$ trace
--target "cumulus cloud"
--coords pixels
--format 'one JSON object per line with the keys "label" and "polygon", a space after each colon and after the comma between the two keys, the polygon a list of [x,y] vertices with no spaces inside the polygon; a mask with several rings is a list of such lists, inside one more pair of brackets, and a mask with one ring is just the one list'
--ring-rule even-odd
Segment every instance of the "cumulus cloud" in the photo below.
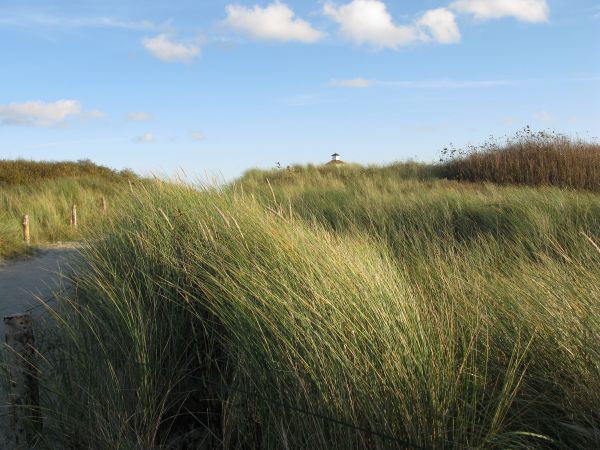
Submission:
{"label": "cumulus cloud", "polygon": [[395,48],[420,42],[434,41],[444,44],[449,44],[459,42],[461,37],[454,13],[446,8],[441,8],[430,10],[413,23],[406,25],[396,24],[383,1],[379,0],[353,0],[349,3],[340,6],[329,3],[325,3],[323,10],[324,14],[339,24],[341,33],[346,38],[358,44],[367,44],[382,48]]}
{"label": "cumulus cloud", "polygon": [[151,120],[153,117],[151,114],[146,112],[141,111],[139,112],[132,112],[128,114],[128,120],[138,122]]}
{"label": "cumulus cloud", "polygon": [[80,102],[76,100],[70,100],[64,99],[53,102],[31,101],[19,103],[0,104],[0,124],[9,125],[15,125],[39,127],[52,127],[64,125],[68,119],[72,117],[89,118],[97,118],[104,117],[104,113],[96,110],[88,111],[84,111]]}
{"label": "cumulus cloud", "polygon": [[521,21],[528,22],[546,22],[549,18],[549,7],[546,0],[458,0],[449,5],[452,9],[461,13],[473,15],[478,20],[483,20],[497,19],[507,17],[513,17]]}
{"label": "cumulus cloud", "polygon": [[395,24],[384,2],[377,0],[354,0],[347,4],[339,6],[327,2],[322,10],[324,14],[339,24],[342,35],[348,39],[358,44],[369,44],[381,47],[395,48],[415,42],[419,37],[414,27]]}
{"label": "cumulus cloud", "polygon": [[426,12],[418,21],[418,25],[428,30],[435,41],[445,44],[450,44],[460,42],[461,38],[461,34],[457,24],[455,15],[449,10],[445,8],[437,8]]}
{"label": "cumulus cloud", "polygon": [[155,136],[154,134],[150,132],[147,132],[137,138],[137,142],[142,143],[151,143],[155,141]]}
{"label": "cumulus cloud", "polygon": [[329,84],[330,87],[339,88],[360,88],[364,89],[372,86],[376,81],[364,78],[353,78],[355,79],[337,80],[332,80]]}
{"label": "cumulus cloud", "polygon": [[198,43],[189,43],[175,42],[169,34],[162,33],[152,38],[146,38],[141,41],[145,49],[150,52],[153,56],[164,62],[179,62],[188,63],[200,55],[200,47]]}
{"label": "cumulus cloud", "polygon": [[277,1],[263,8],[257,5],[251,8],[239,5],[227,5],[226,10],[227,16],[224,23],[233,29],[259,40],[284,42],[293,41],[308,43],[314,43],[323,37],[324,33],[313,28],[310,23],[297,17],[294,12],[285,4]]}

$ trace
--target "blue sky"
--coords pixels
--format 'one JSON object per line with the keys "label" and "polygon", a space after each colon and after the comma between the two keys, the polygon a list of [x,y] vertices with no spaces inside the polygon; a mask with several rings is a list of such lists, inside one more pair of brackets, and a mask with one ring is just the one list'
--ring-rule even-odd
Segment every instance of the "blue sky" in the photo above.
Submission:
{"label": "blue sky", "polygon": [[23,158],[59,160],[88,158],[111,167],[170,174],[181,168],[191,176],[208,173],[231,179],[248,168],[326,161],[333,152],[341,153],[345,160],[364,163],[383,163],[410,158],[433,162],[444,146],[479,142],[491,135],[507,135],[526,125],[589,137],[600,136],[600,3],[596,0],[345,0],[263,1],[177,0],[152,2],[137,0],[74,1],[3,0],[0,6],[0,49],[4,59],[0,73],[0,158]]}

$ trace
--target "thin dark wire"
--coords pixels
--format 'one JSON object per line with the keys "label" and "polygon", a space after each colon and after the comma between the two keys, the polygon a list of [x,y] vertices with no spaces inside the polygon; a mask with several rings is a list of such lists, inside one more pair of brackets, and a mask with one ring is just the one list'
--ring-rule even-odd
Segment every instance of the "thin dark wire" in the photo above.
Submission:
{"label": "thin dark wire", "polygon": [[[401,446],[417,450],[429,450],[428,448],[406,441],[395,436],[383,433],[366,427],[362,427],[336,418],[323,415],[323,414],[308,410],[280,401],[271,399],[267,397],[238,388],[215,382],[202,378],[201,379],[205,382],[212,385],[241,393],[245,395],[250,396],[267,403],[286,409],[295,411],[305,415],[310,416],[351,429],[358,431],[390,441],[392,441]],[[45,300],[41,300],[40,304],[34,306],[27,309],[26,312],[32,312],[40,308],[47,308],[49,302],[58,301],[54,295]],[[64,287],[64,290],[70,290],[74,287],[71,285]]]}
{"label": "thin dark wire", "polygon": [[258,399],[266,403],[268,403],[287,409],[293,410],[300,413],[317,418],[349,428],[382,438],[389,441],[393,441],[398,444],[405,447],[420,450],[429,450],[428,448],[403,440],[395,436],[387,434],[365,427],[360,426],[318,413],[294,406],[281,401],[271,399],[255,393],[223,384],[200,378],[205,382],[209,384],[244,394]]}

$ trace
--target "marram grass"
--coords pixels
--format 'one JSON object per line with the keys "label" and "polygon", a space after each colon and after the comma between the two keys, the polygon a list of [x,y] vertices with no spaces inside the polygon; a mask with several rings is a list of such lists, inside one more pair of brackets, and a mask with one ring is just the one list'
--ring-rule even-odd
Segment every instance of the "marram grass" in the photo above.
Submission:
{"label": "marram grass", "polygon": [[[12,257],[28,252],[33,248],[61,241],[70,241],[79,240],[91,234],[95,235],[93,230],[99,222],[105,219],[106,214],[102,207],[102,197],[106,200],[108,214],[113,212],[114,201],[125,192],[127,184],[99,177],[63,177],[65,178],[46,179],[26,184],[0,184],[0,259]],[[27,247],[23,241],[22,229],[23,215],[29,215],[32,247]],[[79,228],[70,227],[71,208],[74,203],[77,207]]]}
{"label": "marram grass", "polygon": [[431,448],[597,448],[600,444],[600,284],[600,197],[592,194],[548,188],[521,188],[387,177],[357,172],[351,177],[343,170],[329,173],[299,171],[265,182],[256,173],[235,186],[199,191],[183,185],[144,185],[125,197],[118,216],[112,216],[83,251],[87,266],[75,278],[75,288],[56,315],[58,331],[44,361],[43,395],[46,420],[42,442],[67,448],[120,449],[159,448]]}

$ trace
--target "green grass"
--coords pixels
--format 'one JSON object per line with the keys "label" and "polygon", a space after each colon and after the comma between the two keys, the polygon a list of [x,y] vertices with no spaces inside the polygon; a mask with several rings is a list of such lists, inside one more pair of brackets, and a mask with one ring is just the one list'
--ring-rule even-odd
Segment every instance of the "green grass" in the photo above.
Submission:
{"label": "green grass", "polygon": [[41,161],[36,161],[20,159],[21,160],[0,160],[0,186],[34,184],[42,180],[81,177],[89,177],[113,182],[127,180],[133,181],[138,178],[134,173],[128,170],[118,171],[102,166],[96,164],[88,160],[81,160],[76,162],[64,161],[59,162]]}
{"label": "green grass", "polygon": [[42,388],[45,423],[42,443],[73,448],[137,449],[142,448],[409,448],[405,441],[421,448],[597,448],[600,444],[600,304],[600,198],[597,194],[546,187],[534,188],[462,183],[435,179],[435,167],[414,164],[379,168],[305,168],[267,173],[252,171],[232,187],[199,191],[183,185],[147,183],[119,202],[118,213],[101,224],[83,252],[88,265],[76,278],[76,292],[65,298],[57,315],[58,331],[44,354]]}
{"label": "green grass", "polygon": [[[98,221],[102,220],[105,216],[102,206],[102,196],[106,199],[109,213],[115,200],[124,193],[126,184],[121,181],[110,181],[104,178],[84,177],[67,177],[63,178],[49,179],[27,184],[5,185],[0,187],[0,260],[17,256],[26,253],[36,247],[60,241],[69,241],[78,240],[94,233],[93,229]],[[22,228],[23,217],[25,214],[29,215],[30,221],[31,247],[23,243]],[[78,222],[79,226],[76,230],[70,226],[71,208],[73,204],[77,205]]]}

